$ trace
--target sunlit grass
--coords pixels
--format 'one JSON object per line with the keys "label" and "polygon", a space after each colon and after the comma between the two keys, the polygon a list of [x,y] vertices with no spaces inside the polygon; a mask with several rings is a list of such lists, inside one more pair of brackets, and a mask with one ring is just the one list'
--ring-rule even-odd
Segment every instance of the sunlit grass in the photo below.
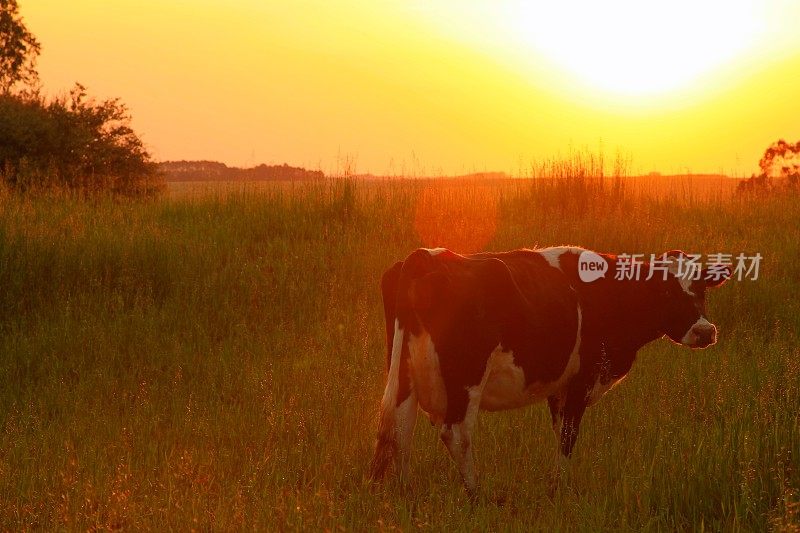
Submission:
{"label": "sunlit grass", "polygon": [[[0,225],[0,519],[1,528],[251,529],[390,528],[562,530],[631,529],[742,529],[789,528],[800,520],[799,492],[800,332],[800,208],[792,197],[742,201],[726,195],[644,194],[631,186],[543,184],[539,182],[356,182],[348,180],[183,194],[151,201],[3,196]],[[470,227],[490,228],[483,250],[572,243],[603,251],[657,253],[677,247],[694,252],[761,252],[765,258],[759,281],[732,283],[712,295],[709,313],[721,329],[721,343],[705,352],[690,352],[663,341],[645,348],[629,377],[587,413],[565,487],[551,501],[546,492],[556,446],[543,405],[508,413],[482,415],[476,434],[476,456],[485,501],[469,505],[446,452],[427,423],[419,422],[409,484],[373,487],[365,482],[384,379],[384,339],[378,281],[382,271],[418,245],[470,245]],[[505,505],[490,503],[493,496],[505,496]],[[491,209],[463,210],[464,203]],[[434,223],[426,237],[419,227]]]}

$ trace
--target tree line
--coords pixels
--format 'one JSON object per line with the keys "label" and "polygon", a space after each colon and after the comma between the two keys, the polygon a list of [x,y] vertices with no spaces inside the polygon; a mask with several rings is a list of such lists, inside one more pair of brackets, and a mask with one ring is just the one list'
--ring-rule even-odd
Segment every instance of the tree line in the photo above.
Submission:
{"label": "tree line", "polygon": [[320,179],[325,177],[322,171],[312,171],[304,168],[291,166],[287,164],[277,165],[270,165],[262,164],[249,168],[230,167],[221,162],[211,161],[166,161],[158,164],[159,170],[164,174],[166,181],[230,181],[251,180],[255,181],[294,180],[298,181]]}

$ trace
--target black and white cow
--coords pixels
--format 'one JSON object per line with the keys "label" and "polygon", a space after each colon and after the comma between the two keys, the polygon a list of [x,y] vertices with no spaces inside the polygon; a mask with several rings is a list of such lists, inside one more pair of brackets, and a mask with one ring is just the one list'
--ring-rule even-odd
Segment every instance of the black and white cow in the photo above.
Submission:
{"label": "black and white cow", "polygon": [[382,479],[392,458],[402,475],[406,471],[418,406],[428,414],[457,465],[468,492],[474,496],[477,482],[472,460],[471,435],[479,410],[496,411],[516,408],[547,399],[562,456],[571,455],[584,410],[627,375],[640,348],[663,335],[681,345],[701,349],[716,343],[716,327],[705,316],[705,290],[722,284],[731,272],[726,266],[721,276],[702,271],[698,279],[678,278],[676,265],[683,252],[668,252],[662,273],[647,278],[616,280],[617,256],[599,254],[608,264],[608,275],[590,282],[580,281],[579,258],[584,249],[573,247],[549,248],[463,256],[444,249],[418,249],[386,271],[381,280],[386,323],[388,382],[383,396],[376,449],[371,466],[371,478]]}

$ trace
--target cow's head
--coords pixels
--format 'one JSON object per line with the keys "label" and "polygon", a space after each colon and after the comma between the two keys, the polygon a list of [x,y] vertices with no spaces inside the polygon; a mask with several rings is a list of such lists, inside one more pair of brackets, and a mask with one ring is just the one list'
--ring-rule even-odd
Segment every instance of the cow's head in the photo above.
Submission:
{"label": "cow's head", "polygon": [[666,253],[664,257],[669,263],[667,276],[660,288],[660,307],[662,311],[662,328],[667,337],[676,343],[693,348],[700,349],[714,344],[717,339],[717,327],[707,319],[705,300],[707,290],[721,286],[731,275],[730,265],[709,265],[699,270],[693,270],[688,261],[689,257],[684,252],[675,250]]}

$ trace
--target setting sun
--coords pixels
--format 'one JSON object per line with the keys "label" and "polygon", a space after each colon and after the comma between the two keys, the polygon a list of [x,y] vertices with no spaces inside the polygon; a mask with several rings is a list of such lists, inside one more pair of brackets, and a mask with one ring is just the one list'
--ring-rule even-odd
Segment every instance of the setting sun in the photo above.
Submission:
{"label": "setting sun", "polygon": [[685,85],[732,60],[752,46],[764,29],[757,2],[698,2],[690,0],[680,0],[655,4],[632,0],[615,0],[608,2],[571,1],[530,5],[525,2],[518,2],[516,8],[507,10],[508,24],[516,38],[590,87],[610,92],[631,95],[662,93]]}
{"label": "setting sun", "polygon": [[684,88],[702,76],[710,74],[749,53],[766,31],[766,10],[762,4],[752,0],[699,2],[684,0],[654,4],[630,0],[614,0],[607,2],[572,0],[561,2],[527,2],[516,0],[498,2],[474,2],[466,6],[456,3],[420,8],[441,30],[456,39],[468,42],[496,56],[502,56],[517,67],[535,66],[543,60],[558,73],[590,90],[636,98],[662,95],[672,90]]}

